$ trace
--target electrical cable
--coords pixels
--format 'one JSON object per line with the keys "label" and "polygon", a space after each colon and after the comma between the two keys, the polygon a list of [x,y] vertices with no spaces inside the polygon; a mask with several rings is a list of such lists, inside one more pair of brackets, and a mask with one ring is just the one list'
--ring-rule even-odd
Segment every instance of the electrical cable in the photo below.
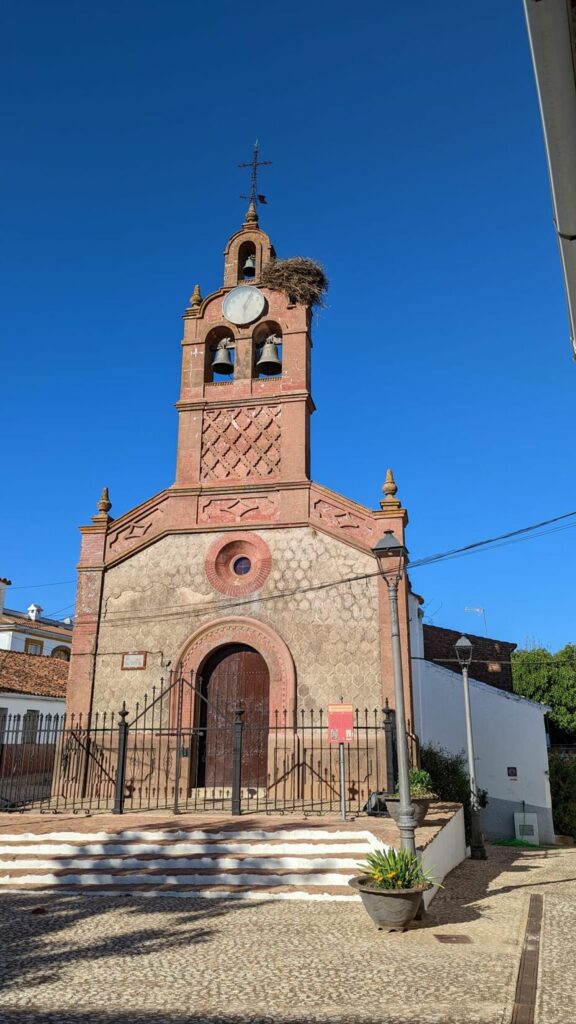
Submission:
{"label": "electrical cable", "polygon": [[[202,615],[214,608],[231,608],[248,604],[261,603],[361,581],[367,580],[382,575],[380,569],[370,573],[360,574],[307,587],[294,588],[269,595],[257,597],[251,596],[243,600],[235,601],[217,601],[202,603],[195,605],[164,605],[165,612],[141,615],[118,612],[125,617],[113,619],[114,612],[105,614],[102,621],[107,621],[109,625],[121,625],[128,622],[139,621],[161,620],[192,615]],[[535,537],[575,527],[576,523],[569,524],[549,530],[542,529],[576,516],[575,510],[522,528],[465,545],[461,547],[427,556],[409,563],[410,570],[468,555],[490,547],[490,549],[500,547],[526,539],[537,539],[533,536],[537,530],[543,531]],[[76,581],[62,581],[54,583],[41,584],[28,587],[20,585],[11,589],[35,589],[68,584]],[[170,607],[176,611],[170,612]]]}
{"label": "electrical cable", "polygon": [[[360,574],[307,587],[301,587],[257,597],[253,595],[244,599],[236,601],[225,600],[186,605],[163,605],[164,611],[159,613],[139,615],[135,613],[117,612],[107,612],[103,619],[111,626],[122,625],[134,621],[165,621],[169,619],[203,615],[213,609],[234,608],[247,604],[262,603],[351,583],[381,576],[380,569],[370,573]],[[576,512],[571,512],[535,524],[466,545],[462,547],[422,558],[409,563],[407,567],[411,570],[480,551],[491,545],[497,547],[512,543],[517,539],[529,539],[526,535],[550,525],[575,516]],[[575,527],[575,522],[559,529]],[[553,531],[544,531],[541,536]],[[114,614],[120,616],[115,619]]]}

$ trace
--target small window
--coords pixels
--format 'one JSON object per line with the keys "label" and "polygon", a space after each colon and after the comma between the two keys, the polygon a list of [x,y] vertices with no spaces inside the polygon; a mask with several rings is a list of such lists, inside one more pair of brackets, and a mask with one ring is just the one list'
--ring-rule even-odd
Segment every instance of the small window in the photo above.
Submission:
{"label": "small window", "polygon": [[234,561],[233,566],[233,570],[236,575],[245,575],[249,573],[251,569],[251,562],[249,558],[244,556],[241,556]]}
{"label": "small window", "polygon": [[282,332],[279,324],[272,321],[267,321],[258,325],[255,329],[252,336],[253,344],[253,377],[257,379],[282,376],[282,365],[283,345]]}
{"label": "small window", "polygon": [[50,656],[69,662],[70,660],[70,649],[64,646],[59,646],[50,651]]}
{"label": "small window", "polygon": [[32,639],[25,639],[25,653],[33,655],[41,655],[43,652],[43,641]]}
{"label": "small window", "polygon": [[206,355],[205,379],[206,383],[231,383],[234,375],[236,354],[234,337],[230,328],[223,326],[218,326],[209,331],[205,343]]}
{"label": "small window", "polygon": [[254,243],[250,241],[246,241],[239,247],[238,254],[238,273],[237,277],[238,281],[247,281],[254,280],[256,273],[256,248]]}
{"label": "small window", "polygon": [[22,726],[22,742],[30,744],[35,743],[37,739],[38,728],[40,713],[38,710],[28,709],[23,717]]}

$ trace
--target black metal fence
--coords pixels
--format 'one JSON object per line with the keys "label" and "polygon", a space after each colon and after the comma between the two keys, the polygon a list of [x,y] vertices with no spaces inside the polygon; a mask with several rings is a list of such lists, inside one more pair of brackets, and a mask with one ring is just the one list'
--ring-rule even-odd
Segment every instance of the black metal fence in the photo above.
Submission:
{"label": "black metal fence", "polygon": [[[15,716],[4,721],[0,741],[0,810],[87,811],[107,810],[119,813],[131,811],[170,810],[174,813],[217,811],[231,813],[320,813],[340,810],[339,746],[329,742],[325,710],[270,710],[247,700],[212,703],[184,677],[155,688],[132,712],[124,705],[118,714],[95,714],[89,719],[39,716],[32,729]],[[353,741],[345,745],[345,799],[348,812],[361,812],[373,792],[392,791],[396,780],[394,711],[387,708],[355,709]]]}

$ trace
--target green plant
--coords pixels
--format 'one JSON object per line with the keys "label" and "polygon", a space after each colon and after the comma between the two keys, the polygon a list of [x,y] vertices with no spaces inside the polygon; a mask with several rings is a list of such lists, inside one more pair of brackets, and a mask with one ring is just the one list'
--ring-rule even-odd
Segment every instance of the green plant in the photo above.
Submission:
{"label": "green plant", "polygon": [[[436,795],[429,772],[422,768],[411,768],[409,771],[410,793],[411,797],[417,799],[434,798]],[[397,792],[399,788],[397,785]]]}
{"label": "green plant", "polygon": [[576,838],[576,757],[558,752],[551,752],[549,756],[549,776],[554,827],[557,834],[571,836]]}
{"label": "green plant", "polygon": [[[421,763],[424,769],[428,771],[432,781],[432,786],[440,799],[449,802],[462,803],[464,811],[466,837],[469,842],[471,838],[471,796],[466,757],[463,751],[457,754],[453,754],[438,746],[431,745],[421,748]],[[486,806],[488,801],[488,793],[484,790],[478,790],[480,807]]]}
{"label": "green plant", "polygon": [[417,856],[409,851],[390,848],[385,851],[377,851],[367,856],[365,863],[358,865],[364,876],[370,878],[371,887],[384,890],[403,889],[428,888],[437,884],[428,872],[424,870]]}

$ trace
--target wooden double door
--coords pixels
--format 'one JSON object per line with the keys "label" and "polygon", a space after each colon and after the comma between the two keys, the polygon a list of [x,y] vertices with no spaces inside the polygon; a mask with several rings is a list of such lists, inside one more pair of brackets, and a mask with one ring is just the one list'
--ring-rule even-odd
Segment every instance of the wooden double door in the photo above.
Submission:
{"label": "wooden double door", "polygon": [[265,787],[267,783],[269,706],[269,674],[265,659],[256,651],[247,645],[235,644],[219,649],[206,663],[200,681],[200,692],[197,704],[197,736],[198,742],[197,785],[208,787],[230,787],[232,783],[233,759],[233,742],[237,708],[242,707],[241,785],[243,789]]}

